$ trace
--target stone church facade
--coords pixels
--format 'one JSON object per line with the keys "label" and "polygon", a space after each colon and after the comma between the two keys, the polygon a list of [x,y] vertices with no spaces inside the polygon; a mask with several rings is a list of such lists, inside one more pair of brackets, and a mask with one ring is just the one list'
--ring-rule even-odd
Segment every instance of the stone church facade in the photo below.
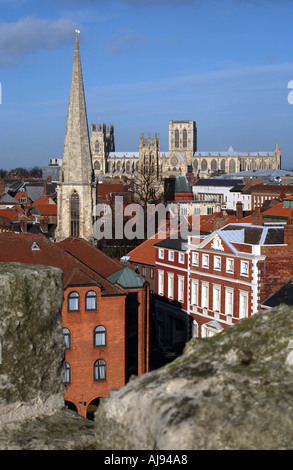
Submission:
{"label": "stone church facade", "polygon": [[155,174],[159,180],[166,178],[193,173],[202,179],[214,175],[226,174],[255,169],[281,169],[281,151],[277,142],[275,150],[270,152],[237,152],[231,147],[225,152],[203,152],[197,150],[197,123],[193,121],[169,121],[169,151],[160,151],[160,139],[156,133],[153,139],[150,135],[146,138],[143,133],[140,137],[139,151],[116,152],[114,140],[114,125],[92,124],[91,129],[91,149],[95,176],[102,175],[132,178],[139,172]]}

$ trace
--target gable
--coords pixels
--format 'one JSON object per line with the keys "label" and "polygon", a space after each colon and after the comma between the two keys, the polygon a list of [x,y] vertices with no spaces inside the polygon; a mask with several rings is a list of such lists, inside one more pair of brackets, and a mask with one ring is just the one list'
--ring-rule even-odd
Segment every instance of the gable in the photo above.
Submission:
{"label": "gable", "polygon": [[203,249],[213,250],[217,252],[226,252],[230,253],[236,251],[232,244],[229,243],[228,240],[224,241],[222,237],[216,232],[213,232],[213,233],[202,241],[199,245],[200,250],[201,249],[205,248]]}

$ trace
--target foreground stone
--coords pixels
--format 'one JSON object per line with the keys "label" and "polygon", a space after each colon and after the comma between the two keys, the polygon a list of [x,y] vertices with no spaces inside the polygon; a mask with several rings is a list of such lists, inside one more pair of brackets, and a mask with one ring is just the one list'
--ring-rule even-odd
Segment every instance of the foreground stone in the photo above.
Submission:
{"label": "foreground stone", "polygon": [[111,392],[101,403],[95,415],[97,448],[108,450],[165,450],[282,449],[291,449],[293,441],[293,367],[292,352],[293,326],[293,309],[285,305],[270,311],[257,313],[249,319],[244,320],[214,337],[207,339],[194,339],[189,342],[182,356],[167,366],[130,381],[125,387]]}
{"label": "foreground stone", "polygon": [[0,263],[0,344],[1,348],[0,373],[0,425],[33,417],[52,414],[58,409],[64,406],[64,388],[62,381],[64,370],[64,341],[62,333],[61,307],[63,300],[63,294],[62,271],[56,268],[26,265],[18,263]]}

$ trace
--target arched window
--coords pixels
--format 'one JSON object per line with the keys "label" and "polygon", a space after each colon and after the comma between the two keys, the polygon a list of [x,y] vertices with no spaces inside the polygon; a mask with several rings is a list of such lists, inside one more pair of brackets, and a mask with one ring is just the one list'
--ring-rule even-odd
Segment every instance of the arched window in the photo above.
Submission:
{"label": "arched window", "polygon": [[229,165],[229,173],[234,173],[235,171],[235,162],[234,160],[230,160]]}
{"label": "arched window", "polygon": [[70,384],[71,382],[71,368],[70,364],[66,362],[65,365],[65,370],[63,378],[63,383],[66,384]]}
{"label": "arched window", "polygon": [[74,192],[71,197],[70,204],[71,224],[71,236],[75,237],[79,237],[79,226],[80,210],[79,206],[80,206],[79,202],[79,198],[78,193]]}
{"label": "arched window", "polygon": [[185,128],[183,131],[183,148],[186,148],[187,146],[187,131]]}
{"label": "arched window", "polygon": [[70,333],[69,329],[65,328],[62,329],[62,330],[64,338],[65,344],[65,349],[67,350],[71,348]]}
{"label": "arched window", "polygon": [[94,169],[96,170],[100,170],[100,163],[97,159],[94,164]]}
{"label": "arched window", "polygon": [[217,162],[214,158],[211,162],[211,170],[213,171],[217,171]]}
{"label": "arched window", "polygon": [[97,296],[96,292],[92,291],[90,291],[86,293],[86,299],[85,297],[86,303],[86,310],[96,310],[97,308]]}
{"label": "arched window", "polygon": [[95,347],[106,346],[106,329],[104,326],[100,325],[96,327],[94,331],[94,345]]}
{"label": "arched window", "polygon": [[102,359],[100,359],[96,361],[94,365],[94,379],[95,381],[106,380],[106,362]]}
{"label": "arched window", "polygon": [[121,164],[119,160],[117,163],[117,172],[120,172],[121,170]]}
{"label": "arched window", "polygon": [[126,172],[129,173],[130,173],[130,164],[129,160],[126,164]]}
{"label": "arched window", "polygon": [[99,153],[100,147],[98,139],[95,143],[95,153]]}
{"label": "arched window", "polygon": [[79,311],[79,294],[76,292],[71,292],[68,296],[68,311]]}
{"label": "arched window", "polygon": [[197,171],[198,169],[198,160],[194,160],[193,165],[194,171]]}
{"label": "arched window", "polygon": [[201,170],[206,171],[207,169],[207,162],[204,158],[201,163]]}
{"label": "arched window", "polygon": [[225,159],[222,159],[221,162],[221,171],[224,171],[225,173],[226,167],[226,163]]}
{"label": "arched window", "polygon": [[178,148],[179,146],[179,131],[177,128],[175,131],[175,148]]}

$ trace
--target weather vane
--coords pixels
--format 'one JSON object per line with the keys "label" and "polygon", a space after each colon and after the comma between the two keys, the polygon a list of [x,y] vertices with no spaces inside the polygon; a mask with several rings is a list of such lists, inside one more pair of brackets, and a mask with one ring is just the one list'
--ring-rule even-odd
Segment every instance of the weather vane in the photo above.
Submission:
{"label": "weather vane", "polygon": [[75,30],[76,34],[80,34],[80,30],[76,29]]}

